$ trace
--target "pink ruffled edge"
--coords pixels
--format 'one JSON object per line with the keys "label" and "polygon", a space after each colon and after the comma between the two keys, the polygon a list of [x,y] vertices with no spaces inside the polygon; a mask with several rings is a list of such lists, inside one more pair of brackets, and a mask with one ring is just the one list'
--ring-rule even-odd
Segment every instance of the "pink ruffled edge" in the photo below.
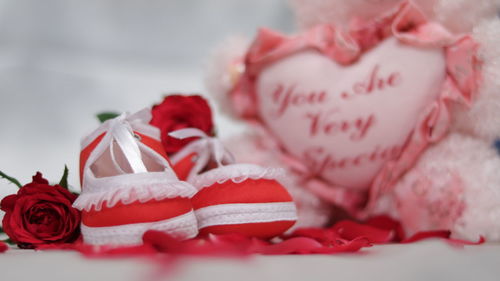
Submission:
{"label": "pink ruffled edge", "polygon": [[478,45],[470,35],[454,35],[437,23],[428,21],[418,7],[410,1],[405,1],[396,8],[380,18],[370,22],[352,21],[348,30],[342,30],[330,25],[319,25],[300,35],[289,37],[268,29],[261,29],[244,58],[245,71],[229,94],[236,113],[258,127],[263,135],[273,139],[279,148],[279,142],[259,119],[257,109],[257,97],[255,93],[255,81],[262,70],[269,65],[295,53],[308,49],[315,49],[340,64],[348,65],[356,61],[366,51],[376,46],[386,38],[393,36],[403,43],[419,47],[441,47],[445,49],[447,75],[442,86],[440,96],[428,106],[418,120],[414,131],[410,136],[400,157],[387,163],[376,177],[369,191],[368,203],[366,205],[366,194],[346,189],[332,188],[332,185],[313,178],[307,174],[307,168],[298,160],[283,152],[284,163],[303,176],[305,186],[322,198],[337,204],[360,216],[372,207],[376,199],[391,188],[402,175],[413,166],[422,152],[431,144],[440,141],[446,134],[451,122],[451,106],[459,104],[469,108],[476,96],[481,79],[480,70],[481,64],[477,56]]}

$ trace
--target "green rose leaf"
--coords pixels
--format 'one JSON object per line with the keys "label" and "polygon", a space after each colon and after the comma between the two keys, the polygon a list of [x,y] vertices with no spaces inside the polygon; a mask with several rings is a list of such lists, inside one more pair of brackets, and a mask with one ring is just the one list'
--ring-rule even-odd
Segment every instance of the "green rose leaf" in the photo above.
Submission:
{"label": "green rose leaf", "polygon": [[59,184],[62,187],[68,190],[68,177],[69,171],[67,165],[65,165],[64,171],[60,181]]}
{"label": "green rose leaf", "polygon": [[22,186],[18,180],[14,178],[7,175],[1,171],[0,172],[0,177],[5,179],[16,185],[19,188],[23,187]]}
{"label": "green rose leaf", "polygon": [[97,114],[97,116],[96,116],[101,123],[105,123],[104,122],[110,119],[113,119],[119,116],[121,114],[114,112],[104,112]]}
{"label": "green rose leaf", "polygon": [[5,240],[0,240],[1,241],[10,245],[15,245],[15,243],[9,238]]}

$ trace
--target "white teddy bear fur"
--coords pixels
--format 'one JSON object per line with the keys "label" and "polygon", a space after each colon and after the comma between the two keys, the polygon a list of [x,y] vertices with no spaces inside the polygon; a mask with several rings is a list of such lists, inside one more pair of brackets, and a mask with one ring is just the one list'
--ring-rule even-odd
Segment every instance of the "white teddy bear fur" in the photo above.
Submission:
{"label": "white teddy bear fur", "polygon": [[[307,28],[320,23],[331,23],[337,25],[342,25],[348,23],[351,18],[356,17],[367,20],[374,18],[379,16],[402,1],[403,0],[351,0],[347,1],[343,0],[290,0],[298,22],[301,28]],[[497,14],[500,7],[500,1],[496,0],[413,0],[412,2],[416,4],[425,12],[428,17],[440,22],[453,32],[469,32],[481,21],[487,18],[492,18]]]}
{"label": "white teddy bear fur", "polygon": [[500,136],[500,37],[500,18],[495,18],[481,22],[473,30],[474,39],[480,44],[479,54],[480,58],[483,62],[482,71],[483,82],[479,94],[470,110],[466,110],[462,108],[457,108],[454,113],[455,121],[454,119],[452,131],[457,131],[484,139],[488,144]]}
{"label": "white teddy bear fur", "polygon": [[[375,214],[385,213],[400,219],[409,234],[419,231],[448,228],[456,238],[476,239],[481,235],[489,241],[500,241],[500,155],[493,145],[494,141],[500,137],[500,20],[498,16],[500,9],[500,0],[422,0],[413,2],[419,4],[428,17],[439,22],[455,33],[471,33],[480,47],[479,56],[483,63],[481,88],[471,108],[455,107],[450,132],[445,139],[426,150],[413,168],[405,174],[395,187],[392,193],[379,200]],[[400,0],[290,0],[300,27],[305,28],[321,23],[344,24],[354,16],[366,19],[374,18],[401,2]],[[242,40],[234,40],[219,51],[209,70],[208,87],[220,102],[227,102],[226,94],[230,88],[229,84],[223,82],[223,72],[227,71],[228,63],[243,55],[247,47],[246,42]],[[330,209],[327,204],[293,183],[290,191],[300,207],[299,220],[300,226],[320,226],[327,222]],[[272,155],[272,148],[267,151],[255,149],[255,138],[240,136],[229,144],[242,161],[280,165]],[[439,209],[440,204],[451,204],[449,212],[453,212],[449,219],[442,220],[443,213],[435,212],[435,208]],[[407,202],[415,216],[422,219],[409,219],[408,209],[401,208],[400,202]],[[426,185],[426,196],[416,195],[414,186]],[[453,187],[456,182],[460,182],[460,188]],[[418,202],[412,202],[416,197],[420,198]]]}
{"label": "white teddy bear fur", "polygon": [[230,66],[233,64],[235,59],[241,58],[248,48],[249,42],[248,38],[241,36],[234,36],[229,38],[228,38],[219,44],[210,56],[210,59],[207,63],[205,73],[205,84],[209,93],[216,99],[222,112],[224,113],[231,114],[231,106],[229,100],[225,96],[231,89],[233,85],[229,71]]}
{"label": "white teddy bear fur", "polygon": [[[479,55],[483,63],[482,73],[483,81],[478,96],[469,110],[462,108],[455,108],[452,126],[449,134],[445,139],[426,150],[412,170],[408,171],[395,187],[393,194],[383,200],[379,201],[379,209],[376,213],[390,213],[399,218],[408,232],[412,233],[417,231],[450,228],[454,237],[468,239],[477,239],[481,235],[488,241],[500,241],[500,156],[494,145],[495,140],[500,139],[500,19],[494,18],[481,22],[473,28],[473,36],[480,45]],[[430,183],[429,190],[438,190],[451,187],[440,184],[444,178],[450,175],[457,175],[463,186],[463,193],[458,198],[463,204],[463,209],[455,220],[444,223],[437,223],[430,219],[416,224],[399,212],[395,202],[408,202],[408,194],[415,195],[411,188],[421,182],[426,181]],[[449,198],[443,197],[448,192],[442,192],[428,201],[448,202]],[[414,213],[426,213],[430,210],[425,206],[415,206]]]}

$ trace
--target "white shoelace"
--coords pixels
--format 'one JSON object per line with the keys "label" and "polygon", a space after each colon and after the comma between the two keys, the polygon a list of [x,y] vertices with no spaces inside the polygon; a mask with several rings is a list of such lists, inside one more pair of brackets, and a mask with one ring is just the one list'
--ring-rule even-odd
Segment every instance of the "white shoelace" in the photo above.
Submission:
{"label": "white shoelace", "polygon": [[191,171],[188,178],[189,179],[198,174],[207,166],[210,160],[214,160],[219,167],[227,164],[231,164],[235,162],[234,156],[227,150],[218,138],[209,136],[204,132],[196,128],[187,128],[178,130],[169,133],[169,136],[179,139],[184,139],[194,137],[199,137],[195,144],[191,146],[192,152],[196,153],[198,157],[195,165]]}
{"label": "white shoelace", "polygon": [[112,138],[110,145],[110,149],[111,157],[113,164],[118,171],[123,174],[126,173],[119,164],[116,158],[114,150],[114,143],[116,142],[123,153],[133,172],[134,173],[144,173],[148,172],[146,167],[143,162],[141,152],[138,144],[139,140],[136,136],[127,118],[127,114],[125,113],[121,115],[110,121],[109,133],[111,134]]}

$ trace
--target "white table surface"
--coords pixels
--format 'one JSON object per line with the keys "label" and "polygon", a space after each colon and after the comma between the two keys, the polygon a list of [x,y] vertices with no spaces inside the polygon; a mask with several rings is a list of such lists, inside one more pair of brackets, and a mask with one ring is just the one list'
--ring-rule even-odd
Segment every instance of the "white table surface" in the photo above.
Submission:
{"label": "white table surface", "polygon": [[186,258],[168,270],[151,261],[135,258],[106,260],[102,259],[87,259],[74,252],[36,252],[29,250],[12,250],[0,256],[0,280],[16,281],[21,280],[69,280],[73,281],[86,280],[124,281],[161,280],[191,280],[196,281],[211,280],[224,281],[285,280],[289,281],[300,280],[367,280],[371,281],[434,280],[485,280],[500,281],[500,244],[488,244],[477,246],[467,246],[462,249],[454,248],[441,241],[424,241],[419,243],[402,245],[381,245],[366,249],[358,254],[291,256],[256,256],[246,260],[232,259]]}

